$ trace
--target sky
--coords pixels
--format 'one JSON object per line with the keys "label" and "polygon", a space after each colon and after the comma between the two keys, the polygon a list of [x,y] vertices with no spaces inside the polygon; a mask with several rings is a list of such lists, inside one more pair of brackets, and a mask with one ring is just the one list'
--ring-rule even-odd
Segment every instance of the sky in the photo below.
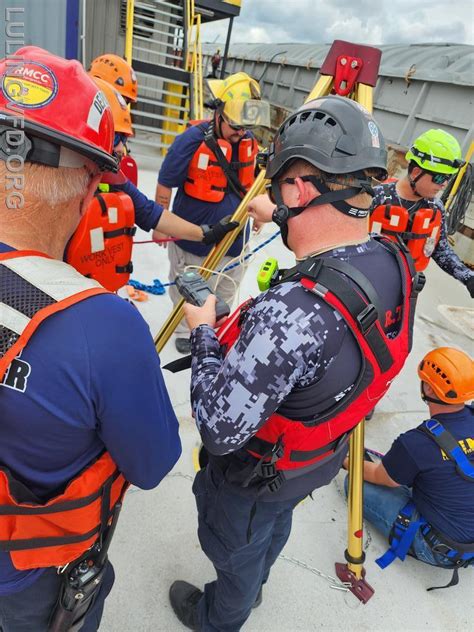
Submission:
{"label": "sky", "polygon": [[[474,0],[242,0],[242,9],[239,17],[234,22],[231,43],[329,43],[336,39],[344,39],[355,42],[374,45],[381,44],[444,42],[474,44]],[[228,24],[227,19],[202,26],[202,37],[204,42],[224,42]]]}

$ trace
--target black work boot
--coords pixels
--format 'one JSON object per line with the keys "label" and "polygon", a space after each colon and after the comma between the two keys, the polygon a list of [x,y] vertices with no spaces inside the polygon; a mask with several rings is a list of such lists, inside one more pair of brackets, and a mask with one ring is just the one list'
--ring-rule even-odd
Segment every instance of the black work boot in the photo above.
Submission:
{"label": "black work boot", "polygon": [[176,348],[180,353],[188,355],[191,351],[191,343],[189,339],[190,338],[176,338],[175,343]]}
{"label": "black work boot", "polygon": [[169,592],[169,599],[175,614],[182,624],[192,630],[198,631],[199,627],[197,609],[197,604],[203,595],[203,592],[188,582],[177,580],[171,586]]}

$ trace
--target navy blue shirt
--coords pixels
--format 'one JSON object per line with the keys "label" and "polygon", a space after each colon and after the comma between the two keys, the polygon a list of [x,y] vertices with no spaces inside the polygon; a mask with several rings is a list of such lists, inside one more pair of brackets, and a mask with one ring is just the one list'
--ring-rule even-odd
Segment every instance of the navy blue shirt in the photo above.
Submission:
{"label": "navy blue shirt", "polygon": [[[47,318],[33,335],[19,358],[15,359],[0,385],[0,464],[6,467],[35,494],[42,499],[50,498],[106,448],[126,478],[133,484],[145,489],[154,488],[175,464],[181,452],[177,421],[163,380],[159,360],[148,326],[136,309],[112,293],[89,298]],[[8,553],[0,553],[0,596],[27,588],[36,580],[42,570],[20,571],[14,569]],[[13,249],[0,242],[0,253]]]}
{"label": "navy blue shirt", "polygon": [[[205,132],[209,126],[209,121],[190,127],[180,135],[176,137],[168,152],[162,165],[158,177],[158,183],[168,188],[178,188],[173,203],[173,213],[197,225],[207,224],[212,225],[228,215],[234,213],[241,201],[240,197],[232,192],[226,192],[222,201],[217,203],[207,202],[191,197],[185,193],[184,188],[191,159],[203,141]],[[182,249],[199,256],[206,256],[214,246],[180,239],[177,243]],[[243,249],[243,237],[241,233],[226,254],[237,257]],[[231,161],[238,161],[238,144],[233,144]],[[244,138],[251,137],[247,133]]]}
{"label": "navy blue shirt", "polygon": [[150,231],[156,227],[161,217],[163,211],[163,207],[143,194],[131,181],[127,180],[128,181],[119,187],[122,191],[130,196],[133,202],[135,210],[135,222],[143,231]]}
{"label": "navy blue shirt", "polygon": [[[413,500],[421,515],[434,527],[454,541],[461,542],[474,542],[474,484],[464,479],[456,472],[455,465],[451,460],[445,458],[436,443],[422,431],[416,428],[401,435],[396,439],[388,453],[384,457],[382,462],[390,477],[396,482],[413,488]],[[449,414],[438,414],[434,416],[458,441],[469,459],[474,463],[474,407],[466,406],[462,411]]]}

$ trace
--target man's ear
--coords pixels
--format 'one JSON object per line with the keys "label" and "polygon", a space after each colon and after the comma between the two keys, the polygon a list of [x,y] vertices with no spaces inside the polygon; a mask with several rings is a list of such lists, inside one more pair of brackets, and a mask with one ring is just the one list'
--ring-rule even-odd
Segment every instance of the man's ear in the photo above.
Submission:
{"label": "man's ear", "polygon": [[423,173],[423,171],[420,167],[416,166],[417,167],[413,167],[413,168],[410,175],[414,180],[416,178]]}
{"label": "man's ear", "polygon": [[81,202],[80,210],[80,214],[82,218],[82,216],[89,205],[100,182],[102,173],[99,173],[91,177],[89,186],[85,195]]}
{"label": "man's ear", "polygon": [[303,206],[307,204],[318,195],[318,192],[312,183],[303,180],[299,177],[295,177],[295,181],[298,191],[298,205]]}

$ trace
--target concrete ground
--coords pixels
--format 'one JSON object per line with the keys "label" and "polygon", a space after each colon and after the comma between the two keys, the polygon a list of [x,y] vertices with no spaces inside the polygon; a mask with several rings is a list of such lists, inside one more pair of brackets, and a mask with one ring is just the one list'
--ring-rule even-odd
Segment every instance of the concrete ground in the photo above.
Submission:
{"label": "concrete ground", "polygon": [[[448,583],[451,573],[408,559],[403,563],[398,561],[383,572],[373,561],[387,548],[386,541],[369,527],[365,528],[365,539],[367,580],[376,589],[373,598],[364,606],[350,593],[334,589],[322,574],[334,575],[334,562],[344,561],[343,553],[346,545],[346,503],[342,492],[343,474],[339,474],[330,485],[319,490],[295,510],[292,536],[275,565],[260,607],[254,611],[243,629],[247,632],[282,632],[350,629],[359,631],[463,631],[472,628],[474,577],[473,569],[461,572],[461,584],[447,590],[426,592],[426,587]],[[107,601],[101,630],[105,632],[177,632],[184,629],[175,617],[168,601],[168,588],[176,578],[184,579],[200,586],[214,578],[213,567],[201,551],[196,532],[196,511],[191,489],[194,472],[192,456],[194,448],[199,445],[199,437],[190,414],[189,395],[189,370],[176,376],[165,371],[165,378],[180,423],[183,454],[174,469],[154,491],[133,490],[128,493],[110,555],[116,570],[116,584]],[[366,445],[385,452],[398,434],[414,426],[426,417],[426,409],[419,396],[416,366],[422,355],[434,346],[451,345],[474,352],[474,328],[473,305],[465,288],[445,274],[433,262],[428,270],[426,287],[420,298],[416,323],[414,349],[405,367],[367,425]],[[133,278],[149,284],[155,278],[167,282],[168,262],[165,250],[154,243],[135,247]],[[255,257],[247,270],[240,294],[242,298],[257,294],[256,272],[266,257],[277,256],[281,267],[291,263],[290,255],[277,239]],[[169,296],[150,296],[149,301],[136,304],[155,336],[171,309]],[[158,160],[148,158],[140,172],[140,188],[150,196],[154,195]],[[450,314],[445,305],[460,307],[464,322],[458,326],[440,313]],[[161,354],[162,364],[178,356],[171,339]],[[252,245],[260,243],[274,232],[275,226],[268,226]]]}

